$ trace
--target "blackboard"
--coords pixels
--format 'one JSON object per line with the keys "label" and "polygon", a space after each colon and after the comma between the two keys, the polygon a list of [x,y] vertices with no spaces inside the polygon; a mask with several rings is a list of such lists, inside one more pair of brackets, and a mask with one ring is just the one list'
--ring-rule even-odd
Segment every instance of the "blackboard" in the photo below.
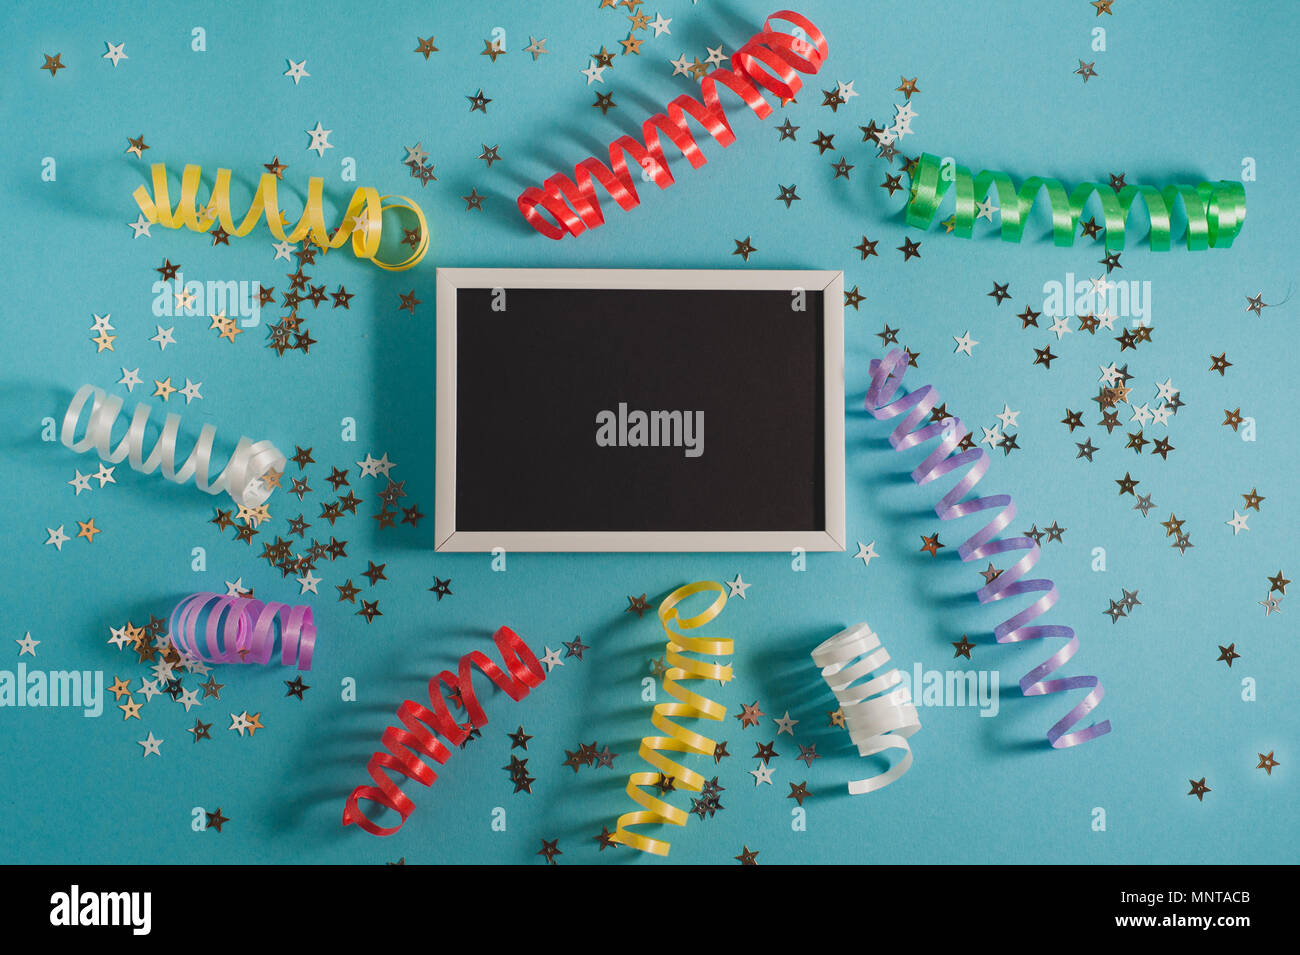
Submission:
{"label": "blackboard", "polygon": [[630,551],[840,550],[844,543],[842,272],[756,271],[438,269],[436,540],[438,550]]}

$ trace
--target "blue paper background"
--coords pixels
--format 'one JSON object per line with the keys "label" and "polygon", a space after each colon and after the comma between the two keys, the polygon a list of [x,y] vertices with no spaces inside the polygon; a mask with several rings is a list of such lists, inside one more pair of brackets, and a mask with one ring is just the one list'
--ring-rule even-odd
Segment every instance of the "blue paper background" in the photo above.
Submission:
{"label": "blue paper background", "polygon": [[[840,268],[867,300],[846,315],[848,554],[815,554],[795,573],[789,555],[512,555],[503,574],[483,555],[434,555],[432,521],[383,532],[361,515],[338,524],[349,558],[320,566],[319,648],[305,701],[284,698],[279,667],[222,670],[223,696],[190,713],[158,696],[125,726],[111,700],[98,721],[71,710],[0,709],[0,862],[538,862],[539,839],[560,839],[561,862],[655,862],[629,850],[599,853],[592,836],[632,805],[622,790],[650,721],[640,682],[664,647],[657,621],[623,612],[627,593],[659,598],[685,581],[742,577],[754,587],[709,629],[736,638],[736,681],[716,694],[732,714],[756,698],[769,719],[788,710],[824,757],[806,771],[788,737],[726,719],[723,813],[670,832],[672,863],[728,862],[747,845],[765,862],[1294,862],[1297,666],[1292,612],[1264,617],[1265,576],[1294,567],[1296,454],[1288,405],[1294,272],[1296,4],[1116,3],[1111,17],[1085,3],[800,2],[830,41],[830,58],[792,105],[763,121],[732,109],[736,145],[704,144],[706,167],[671,162],[678,183],[626,213],[607,200],[605,227],[556,243],[532,233],[513,207],[519,190],[589,155],[692,86],[666,63],[723,42],[728,55],[760,27],[764,4],[662,0],[672,28],[589,86],[579,72],[592,52],[627,35],[626,13],[584,3],[390,4],[379,10],[323,0],[310,6],[15,4],[2,37],[6,228],[0,504],[6,514],[0,668],[13,668],[24,632],[42,641],[28,667],[97,669],[138,683],[146,668],[106,643],[111,627],[165,613],[180,596],[240,577],[263,598],[296,601],[297,586],[208,523],[215,498],[118,466],[115,486],[76,496],[65,481],[96,463],[39,436],[82,382],[119,392],[122,365],[153,377],[203,381],[203,401],[169,401],[190,432],[209,421],[228,444],[242,434],[313,448],[311,530],[330,464],[347,468],[368,516],[380,485],[356,476],[356,460],[387,451],[412,501],[432,514],[435,266]],[[856,127],[891,120],[900,76],[919,77],[914,132],[898,145],[1012,173],[1161,184],[1239,177],[1244,156],[1257,162],[1244,232],[1230,250],[1151,252],[1139,226],[1114,277],[1152,282],[1154,341],[1122,355],[1112,337],[1021,329],[1014,313],[1042,301],[1042,283],[1101,274],[1099,242],[1053,248],[1040,209],[1023,245],[1003,244],[985,222],[972,240],[903,228],[902,199],[876,187],[887,171]],[[265,227],[227,247],[155,226],[149,239],[131,240],[132,192],[156,161],[259,173],[277,154],[288,186],[321,174],[333,199],[350,194],[339,163],[355,158],[358,183],[415,197],[435,227],[432,251],[416,270],[392,275],[337,252],[306,268],[315,281],[357,293],[349,311],[304,308],[316,346],[278,359],[259,328],[223,343],[201,318],[154,319],[153,270],[167,256],[191,279],[252,280],[288,288]],[[941,525],[931,509],[942,490],[914,487],[905,474],[920,456],[889,451],[886,428],[858,410],[885,322],[922,356],[908,383],[932,382],[970,425],[992,425],[1004,402],[1020,412],[1020,453],[997,456],[983,488],[1011,492],[1021,510],[1013,531],[1057,521],[1069,531],[1039,565],[1062,594],[1048,621],[1079,627],[1083,647],[1067,672],[1100,674],[1114,733],[1075,750],[1051,752],[1043,734],[1080,696],[1022,699],[1015,681],[1051,651],[993,644],[997,614],[970,596],[980,578],[954,554],[973,527]],[[338,825],[343,803],[398,704],[504,622],[540,649],[580,635],[594,649],[555,672],[522,703],[485,691],[485,737],[454,755],[432,789],[406,785],[418,808],[400,834],[384,841]],[[856,620],[868,621],[902,668],[947,669],[962,632],[978,644],[971,667],[1001,672],[1001,711],[987,720],[971,708],[922,708],[912,772],[882,793],[851,799],[841,785],[865,766],[825,717],[832,702],[807,654],[820,641]],[[1097,367],[1127,360],[1139,403],[1171,376],[1187,405],[1170,422],[1170,459],[1135,454],[1096,425]],[[369,560],[386,563],[379,618],[370,626],[332,595]],[[506,729],[528,730],[534,795],[510,794]],[[564,750],[595,738],[619,753],[614,771],[563,767]],[[48,548],[44,529],[93,516],[103,535]],[[1082,462],[1060,417],[1082,407],[1098,459]],[[775,786],[753,786],[751,748],[776,737]],[[422,190],[399,161],[420,140],[439,178]],[[1223,525],[1252,486],[1268,498],[1242,535]],[[1129,470],[1158,505],[1145,521],[1113,482]],[[787,782],[808,780],[807,832],[792,831]],[[1174,510],[1197,546],[1180,557],[1159,525]],[[115,351],[95,353],[91,313],[112,313]],[[267,725],[252,739],[227,731],[227,712],[249,710]],[[259,545],[301,508],[281,490]],[[1143,603],[1116,625],[1101,613],[1126,587]],[[1220,425],[1223,407],[1255,418],[1256,442]],[[197,806],[232,817],[223,832],[190,830]],[[840,79],[860,95],[833,113],[818,101]],[[333,131],[324,158],[304,149],[315,122]],[[499,26],[509,53],[494,63],[478,53]],[[150,731],[165,740],[161,758],[143,758],[136,741]],[[161,320],[178,338],[163,353],[148,340]],[[881,556],[866,569],[850,554],[873,539]],[[940,532],[940,558],[918,553],[920,535]],[[118,68],[102,58],[104,40],[127,43]],[[842,151],[819,156],[810,143],[820,128]],[[1062,357],[1045,372],[1031,350],[1049,344]],[[194,744],[186,730],[199,714],[214,739]],[[611,89],[619,106],[603,118],[590,102]],[[452,578],[453,598],[429,594],[433,574]],[[952,337],[971,331],[974,357],[953,354]],[[894,251],[906,235],[922,242],[920,261]],[[773,197],[792,182],[803,199],[788,210]],[[141,132],[151,147],[142,161],[122,151]],[[38,66],[57,50],[68,67],[53,78]],[[295,87],[285,57],[305,61],[310,76]],[[856,164],[850,181],[832,180],[832,158]],[[730,252],[747,235],[759,251],[746,264]],[[1214,658],[1231,641],[1243,655],[1230,670]],[[549,38],[539,61],[522,52],[530,35]],[[864,233],[881,244],[866,262],[853,248]],[[788,115],[799,141],[781,143],[774,128]],[[427,60],[412,50],[431,33],[441,50]],[[996,307],[986,292],[1009,281],[1012,300]],[[1210,355],[1227,351],[1227,376],[1208,373]],[[1077,59],[1096,60],[1097,79],[1081,83]],[[1243,304],[1259,291],[1272,306],[1256,317]],[[480,88],[492,101],[485,116],[465,101]],[[1202,803],[1185,793],[1203,775],[1212,790]],[[504,160],[489,168],[475,157],[497,143]],[[487,197],[482,213],[464,210],[471,187]],[[190,571],[194,546],[207,548],[207,572]],[[398,296],[413,289],[424,304],[399,313]],[[358,702],[340,701],[343,678],[356,678]],[[1282,764],[1269,776],[1254,765],[1269,750]],[[193,26],[206,29],[206,53],[190,50]],[[1107,51],[1090,52],[1093,28],[1107,30]],[[340,440],[342,418],[356,419],[356,443]],[[41,181],[42,158],[56,158],[57,181]],[[495,806],[507,808],[506,832],[489,827]],[[1106,548],[1107,571],[1092,571],[1093,548]],[[1107,831],[1092,831],[1093,807],[1106,809]],[[1257,681],[1258,701],[1241,700],[1245,677]]]}

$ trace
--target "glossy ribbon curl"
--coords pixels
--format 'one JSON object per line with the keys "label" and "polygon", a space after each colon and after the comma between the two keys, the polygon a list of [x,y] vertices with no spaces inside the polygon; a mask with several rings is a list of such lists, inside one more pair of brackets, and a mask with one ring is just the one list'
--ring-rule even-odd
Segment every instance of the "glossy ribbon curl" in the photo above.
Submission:
{"label": "glossy ribbon curl", "polygon": [[[408,729],[389,726],[380,737],[386,752],[374,752],[366,768],[377,785],[358,786],[348,797],[341,824],[355,824],[373,835],[386,836],[397,833],[414,809],[414,804],[401,790],[389,772],[394,772],[429,787],[437,778],[437,773],[419,757],[423,756],[442,766],[450,756],[449,746],[460,745],[470,733],[450,713],[442,687],[458,690],[470,723],[475,729],[489,722],[477,698],[472,682],[472,668],[476,667],[513,700],[520,700],[545,679],[545,671],[531,650],[512,629],[502,626],[493,637],[509,673],[505,673],[480,651],[472,651],[461,658],[457,674],[445,670],[429,680],[428,693],[432,709],[408,699],[397,708],[397,717]],[[362,799],[395,811],[401,817],[397,825],[385,828],[372,821],[359,806]]]}
{"label": "glossy ribbon curl", "polygon": [[1038,562],[1041,550],[1033,538],[1017,537],[999,540],[998,535],[1015,519],[1016,507],[1010,495],[1001,494],[961,500],[983,478],[991,462],[982,448],[953,453],[968,431],[956,417],[911,430],[928,419],[940,396],[930,384],[894,399],[909,362],[906,351],[893,349],[882,359],[873,359],[870,364],[871,384],[866,394],[865,409],[878,420],[907,415],[889,436],[891,445],[901,452],[941,436],[940,444],[911,474],[915,483],[922,485],[969,465],[968,471],[934,508],[944,522],[990,509],[1001,509],[995,518],[958,547],[962,561],[982,560],[1013,551],[1025,551],[1024,556],[976,592],[981,603],[1029,594],[1042,594],[1035,602],[994,627],[994,635],[999,644],[1051,638],[1065,640],[1066,644],[1019,680],[1023,695],[1041,695],[1088,689],[1087,695],[1047,732],[1048,742],[1055,748],[1074,746],[1110,732],[1109,720],[1070,732],[1101,700],[1105,692],[1098,678],[1090,675],[1052,679],[1044,679],[1071,659],[1080,646],[1073,628],[1059,625],[1028,625],[1046,612],[1059,600],[1054,582],[1044,579],[1020,580]]}
{"label": "glossy ribbon curl", "polygon": [[[676,788],[696,792],[703,790],[704,776],[661,754],[666,751],[712,756],[716,747],[715,741],[673,722],[671,718],[723,720],[727,714],[723,705],[682,687],[684,680],[731,680],[731,667],[686,657],[686,652],[710,656],[731,655],[734,644],[731,639],[686,636],[679,631],[695,629],[713,620],[727,603],[727,589],[717,582],[704,581],[682,586],[667,596],[657,611],[668,640],[666,647],[669,668],[664,673],[663,690],[677,701],[656,703],[650,721],[665,736],[648,736],[642,739],[638,755],[659,772],[635,772],[629,775],[626,791],[633,801],[645,808],[620,815],[613,839],[619,844],[657,855],[667,855],[671,844],[629,831],[629,826],[662,823],[684,826],[689,814],[642,789],[656,786],[661,776],[672,777]],[[682,600],[704,591],[716,591],[718,595],[707,609],[689,618],[680,618],[676,608]],[[675,623],[680,630],[671,630],[668,624]]]}
{"label": "glossy ribbon curl", "polygon": [[[264,215],[271,234],[282,241],[298,242],[308,237],[321,248],[339,249],[351,238],[353,254],[391,272],[411,268],[423,258],[429,245],[429,230],[422,209],[412,200],[403,196],[380,195],[373,187],[357,187],[348,204],[341,224],[331,235],[324,222],[322,177],[309,178],[303,213],[291,231],[285,232],[277,195],[277,177],[270,172],[261,175],[252,201],[243,221],[236,226],[230,206],[231,169],[219,168],[207,203],[200,210],[197,197],[202,177],[201,166],[185,165],[181,178],[181,195],[174,209],[171,205],[166,166],[162,164],[152,165],[152,193],[142,185],[132,194],[146,220],[167,228],[184,228],[205,233],[218,221],[228,234],[241,237],[250,233]],[[390,263],[377,258],[382,235],[383,211],[404,208],[414,213],[420,228],[420,241],[407,259]]]}
{"label": "glossy ribbon curl", "polygon": [[1154,252],[1171,249],[1172,212],[1180,199],[1187,217],[1186,242],[1189,250],[1229,247],[1242,229],[1246,213],[1245,189],[1241,182],[1225,181],[1165,186],[1125,185],[1117,191],[1104,183],[1082,183],[1069,192],[1059,180],[1032,176],[1018,190],[1005,172],[984,171],[973,177],[967,168],[957,164],[954,175],[945,174],[941,158],[927,153],[921,156],[912,178],[913,191],[906,208],[907,225],[928,229],[949,187],[955,185],[954,234],[964,238],[971,237],[980,202],[996,187],[1003,241],[1021,242],[1032,206],[1040,193],[1046,191],[1051,214],[1054,244],[1059,247],[1072,247],[1085,202],[1095,193],[1101,203],[1105,229],[1105,248],[1113,251],[1125,248],[1125,225],[1135,200],[1141,198],[1150,219],[1150,247]]}
{"label": "glossy ribbon curl", "polygon": [[881,669],[891,658],[875,634],[864,622],[842,631],[818,646],[810,655],[841,706],[849,736],[864,758],[891,749],[901,749],[905,755],[886,770],[873,776],[848,782],[848,793],[855,795],[868,793],[881,789],[902,777],[911,767],[913,758],[907,738],[922,728],[908,688],[902,685],[902,676],[895,667],[873,678],[872,673]]}
{"label": "glossy ribbon curl", "polygon": [[[708,161],[691,133],[687,116],[696,120],[713,139],[725,148],[736,140],[719,99],[717,85],[727,86],[762,120],[773,110],[760,93],[760,89],[786,100],[794,97],[803,84],[797,73],[815,74],[829,53],[825,37],[806,17],[785,9],[768,17],[762,30],[730,57],[730,69],[717,69],[702,78],[699,99],[683,94],[668,104],[666,111],[643,121],[641,142],[625,134],[609,144],[609,166],[593,155],[577,164],[572,179],[560,172],[548,178],[543,187],[528,187],[517,197],[518,208],[530,225],[548,238],[559,239],[602,225],[604,218],[595,195],[593,180],[600,184],[624,211],[636,207],[640,201],[627,161],[628,156],[663,190],[674,182],[660,142],[661,131],[695,169]],[[772,29],[774,20],[794,25],[795,35]],[[539,211],[538,206],[552,217],[554,225]]]}
{"label": "glossy ribbon curl", "polygon": [[[268,499],[273,490],[261,478],[270,470],[283,471],[286,457],[269,441],[251,442],[247,437],[241,437],[225,468],[213,482],[208,479],[216,427],[204,423],[192,451],[180,469],[176,468],[176,446],[181,418],[178,414],[167,414],[159,437],[146,459],[144,454],[151,407],[142,402],[137,403],[128,430],[115,449],[111,446],[113,427],[122,410],[124,400],[92,385],[84,385],[74,396],[62,421],[61,442],[79,454],[94,449],[104,461],[115,464],[127,458],[133,470],[148,474],[161,467],[164,478],[182,485],[194,475],[196,487],[210,494],[227,491],[237,505],[258,506]],[[93,398],[85,435],[77,441],[76,432],[84,406]]]}
{"label": "glossy ribbon curl", "polygon": [[[267,603],[251,598],[211,593],[196,593],[182,600],[173,610],[169,623],[169,638],[178,651],[209,663],[267,663],[271,658],[278,634],[281,650],[281,664],[310,671],[316,632],[310,607],[271,602]],[[200,622],[206,611],[204,641],[199,638]]]}

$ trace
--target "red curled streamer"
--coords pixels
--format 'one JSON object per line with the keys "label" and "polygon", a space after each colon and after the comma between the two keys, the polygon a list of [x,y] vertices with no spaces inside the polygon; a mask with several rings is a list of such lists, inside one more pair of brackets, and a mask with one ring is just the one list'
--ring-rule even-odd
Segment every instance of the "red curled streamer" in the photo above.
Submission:
{"label": "red curled streamer", "polygon": [[[366,767],[377,785],[360,785],[349,795],[342,819],[343,825],[356,824],[373,835],[387,836],[397,833],[415,807],[387,771],[393,771],[429,787],[436,779],[438,774],[419,757],[424,756],[443,766],[451,754],[439,735],[453,746],[461,744],[469,734],[451,714],[442,691],[442,684],[459,692],[471,725],[476,728],[486,725],[488,720],[479,703],[472,682],[472,667],[476,667],[516,702],[545,679],[545,673],[537,658],[512,629],[502,626],[493,637],[509,672],[508,676],[482,652],[474,651],[460,658],[458,675],[446,670],[429,680],[428,691],[433,710],[411,700],[404,701],[397,710],[397,716],[409,731],[390,726],[382,733],[381,742],[388,752],[374,752]],[[378,825],[361,810],[358,802],[364,799],[398,812],[401,818],[396,826],[385,828]]]}
{"label": "red curled streamer", "polygon": [[[798,73],[815,74],[829,53],[825,37],[805,16],[784,9],[768,17],[761,31],[730,57],[731,69],[718,69],[703,77],[699,99],[683,94],[669,103],[664,112],[643,121],[642,143],[624,134],[609,145],[609,167],[593,156],[581,161],[574,169],[574,180],[560,172],[548,178],[543,188],[527,187],[517,199],[518,208],[532,227],[549,238],[561,240],[566,232],[574,236],[605,221],[595,196],[593,180],[598,181],[624,211],[636,207],[640,201],[626,160],[629,155],[662,190],[674,183],[659,141],[661,130],[695,169],[708,161],[689,130],[687,116],[692,117],[724,148],[736,140],[715,90],[720,83],[732,90],[761,120],[769,115],[773,108],[759,93],[760,88],[783,99],[792,99],[803,85]],[[791,35],[771,29],[773,20],[793,24],[797,32]],[[552,225],[537,209],[540,204],[556,223]]]}
{"label": "red curled streamer", "polygon": [[989,457],[979,448],[952,454],[968,432],[957,417],[948,418],[913,431],[917,424],[928,419],[940,396],[930,384],[891,401],[901,383],[908,364],[907,352],[894,348],[883,360],[873,359],[870,364],[871,384],[866,394],[865,409],[879,421],[910,412],[889,436],[895,450],[906,450],[943,434],[941,443],[912,473],[913,481],[921,486],[971,463],[970,469],[934,508],[944,522],[988,509],[1002,508],[997,517],[959,546],[958,552],[963,562],[1021,549],[1027,553],[976,593],[981,603],[1032,593],[1043,593],[1038,600],[995,627],[994,636],[1000,644],[1047,638],[1067,639],[1067,644],[1019,680],[1023,695],[1040,695],[1089,688],[1090,692],[1069,713],[1049,729],[1046,737],[1054,748],[1074,746],[1110,732],[1109,720],[1072,732],[1066,732],[1097,706],[1105,692],[1096,676],[1043,679],[1074,657],[1080,643],[1072,627],[1056,625],[1027,625],[1056,604],[1059,595],[1052,580],[1019,580],[1037,563],[1041,549],[1031,537],[996,539],[1015,517],[1016,508],[1010,495],[993,495],[962,501],[989,469]]}

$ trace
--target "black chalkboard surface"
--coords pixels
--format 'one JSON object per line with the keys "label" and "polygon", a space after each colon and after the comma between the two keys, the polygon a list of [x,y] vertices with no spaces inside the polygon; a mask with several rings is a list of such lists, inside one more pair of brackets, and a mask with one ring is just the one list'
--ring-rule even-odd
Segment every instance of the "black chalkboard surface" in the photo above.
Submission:
{"label": "black chalkboard surface", "polygon": [[438,276],[438,442],[436,535],[439,550],[633,551],[843,549],[842,275],[837,272],[439,269]]}

